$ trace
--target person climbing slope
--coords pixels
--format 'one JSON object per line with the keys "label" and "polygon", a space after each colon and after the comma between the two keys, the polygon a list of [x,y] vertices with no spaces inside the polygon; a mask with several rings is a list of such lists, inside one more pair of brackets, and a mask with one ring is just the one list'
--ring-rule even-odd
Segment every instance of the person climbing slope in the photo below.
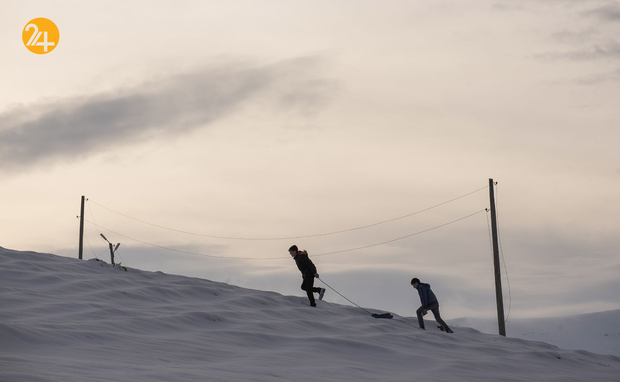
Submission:
{"label": "person climbing slope", "polygon": [[425,329],[423,317],[430,310],[433,314],[436,321],[440,324],[440,328],[448,333],[454,333],[443,320],[440,315],[438,301],[429,284],[420,282],[419,278],[413,278],[411,281],[411,285],[417,290],[422,304],[418,310],[416,311],[420,328]]}
{"label": "person climbing slope", "polygon": [[303,281],[301,287],[301,289],[307,292],[307,295],[310,302],[310,306],[317,307],[313,293],[319,293],[319,300],[322,300],[325,292],[325,288],[314,287],[314,279],[319,277],[316,267],[309,258],[307,251],[303,250],[301,252],[295,244],[289,248],[289,252],[295,261],[298,268],[302,275]]}

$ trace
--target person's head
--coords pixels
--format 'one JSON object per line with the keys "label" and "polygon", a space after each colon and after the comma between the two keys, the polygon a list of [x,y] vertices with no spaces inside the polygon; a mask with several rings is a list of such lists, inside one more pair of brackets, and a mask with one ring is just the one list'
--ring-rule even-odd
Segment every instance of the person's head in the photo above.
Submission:
{"label": "person's head", "polygon": [[298,247],[295,245],[294,245],[289,248],[289,252],[292,257],[295,257],[297,255],[298,251]]}
{"label": "person's head", "polygon": [[417,278],[413,278],[411,281],[411,285],[415,288],[417,289],[420,283],[420,280]]}

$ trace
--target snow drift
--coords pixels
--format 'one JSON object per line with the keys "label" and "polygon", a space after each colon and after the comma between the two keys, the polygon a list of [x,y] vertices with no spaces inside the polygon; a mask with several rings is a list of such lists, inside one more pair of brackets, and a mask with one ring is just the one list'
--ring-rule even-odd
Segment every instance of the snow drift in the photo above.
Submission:
{"label": "snow drift", "polygon": [[0,381],[40,382],[47,381],[79,382],[100,381],[362,381],[477,381],[492,380],[513,381],[534,380],[557,381],[617,381],[620,374],[620,357],[563,349],[549,344],[484,334],[473,329],[455,327],[455,334],[445,334],[429,324],[427,332],[417,329],[416,318],[395,316],[393,320],[373,319],[358,308],[322,302],[315,308],[308,307],[306,296],[283,296],[277,293],[252,290],[206,280],[116,267],[97,260],[84,261],[47,254],[0,249]]}
{"label": "snow drift", "polygon": [[[508,336],[523,339],[541,341],[553,344],[564,349],[585,350],[596,353],[620,356],[620,310],[609,311],[561,317],[535,318],[525,319],[511,319],[507,325]],[[456,327],[461,326],[472,327],[485,333],[497,333],[497,319],[463,318],[450,320],[451,325]]]}

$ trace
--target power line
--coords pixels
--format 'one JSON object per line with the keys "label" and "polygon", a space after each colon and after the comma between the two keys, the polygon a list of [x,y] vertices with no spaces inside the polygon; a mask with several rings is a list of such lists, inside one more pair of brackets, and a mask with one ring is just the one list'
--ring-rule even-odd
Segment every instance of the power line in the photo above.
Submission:
{"label": "power line", "polygon": [[486,216],[487,220],[487,225],[489,237],[490,250],[492,254],[493,252],[493,245],[491,229],[491,224],[489,219],[489,215],[490,209],[486,208],[485,211],[487,212]]}
{"label": "power line", "polygon": [[[93,220],[93,224],[94,224],[96,228],[98,233],[101,234],[101,233],[97,224],[96,223],[93,212],[92,211],[92,207],[91,209],[90,202],[88,205],[91,216]],[[88,201],[88,199],[85,200]]]}
{"label": "power line", "polygon": [[[98,255],[95,252],[88,238],[88,236],[85,236],[86,241],[92,252],[94,257],[98,259],[98,256],[101,256],[105,250]],[[90,209],[90,204],[89,206],[90,211],[93,219],[93,223],[95,221],[94,216],[92,213],[92,209]],[[97,226],[95,223],[94,225],[97,227]],[[76,217],[79,219],[79,216]]]}
{"label": "power line", "polygon": [[[181,250],[166,247],[130,237],[120,233],[99,225],[99,227],[122,237],[147,245],[174,252],[192,255],[215,258],[230,259],[253,260],[277,260],[289,258],[288,256],[278,257],[267,257],[259,258],[241,257],[223,256],[213,255]],[[393,239],[369,245],[359,247],[313,255],[311,256],[316,257],[336,254],[370,248],[390,243],[401,240],[437,229],[441,228],[454,223],[461,221],[485,211],[485,209],[483,209],[465,216],[431,228]],[[89,224],[95,224],[87,220],[86,220]]]}
{"label": "power line", "polygon": [[326,236],[338,234],[372,227],[413,216],[455,201],[463,198],[488,188],[488,186],[485,186],[476,190],[430,207],[405,215],[371,224],[358,227],[318,234],[304,235],[285,237],[273,237],[257,238],[245,237],[223,236],[212,235],[195,233],[151,223],[114,210],[89,199],[86,200],[95,204],[104,209],[132,220],[148,225],[163,229],[190,235],[217,239],[232,240],[259,241],[293,240],[307,238]]}
{"label": "power line", "polygon": [[[111,232],[124,238],[138,242],[147,245],[174,252],[192,255],[207,257],[229,259],[236,259],[255,260],[259,260],[256,258],[230,257],[205,254],[201,253],[194,252],[175,249],[155,244],[134,238],[123,234],[108,228],[102,226],[98,226],[107,231]],[[94,224],[91,221],[85,220],[87,223]],[[271,259],[276,259],[275,257]]]}
{"label": "power line", "polygon": [[390,240],[379,243],[363,246],[355,248],[337,251],[320,254],[314,255],[312,256],[315,257],[329,255],[358,250],[374,247],[387,244],[393,242],[401,240],[424,233],[461,221],[485,211],[485,209],[483,209],[463,217],[431,228],[421,231],[410,234],[405,236]]}

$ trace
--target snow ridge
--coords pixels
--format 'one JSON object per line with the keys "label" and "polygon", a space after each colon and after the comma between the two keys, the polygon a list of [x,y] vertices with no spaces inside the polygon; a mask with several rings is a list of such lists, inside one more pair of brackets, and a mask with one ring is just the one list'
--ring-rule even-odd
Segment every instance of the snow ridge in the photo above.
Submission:
{"label": "snow ridge", "polygon": [[202,279],[115,267],[97,260],[84,261],[47,254],[0,249],[0,381],[80,381],[176,381],[409,381],[420,378],[431,381],[530,380],[561,381],[617,381],[620,374],[620,357],[563,349],[544,343],[484,334],[470,328],[455,328],[455,334],[446,334],[428,324],[428,331],[418,330],[416,318],[395,316],[393,320],[376,320],[357,308],[321,301],[316,309],[307,306],[306,298],[248,289]]}

